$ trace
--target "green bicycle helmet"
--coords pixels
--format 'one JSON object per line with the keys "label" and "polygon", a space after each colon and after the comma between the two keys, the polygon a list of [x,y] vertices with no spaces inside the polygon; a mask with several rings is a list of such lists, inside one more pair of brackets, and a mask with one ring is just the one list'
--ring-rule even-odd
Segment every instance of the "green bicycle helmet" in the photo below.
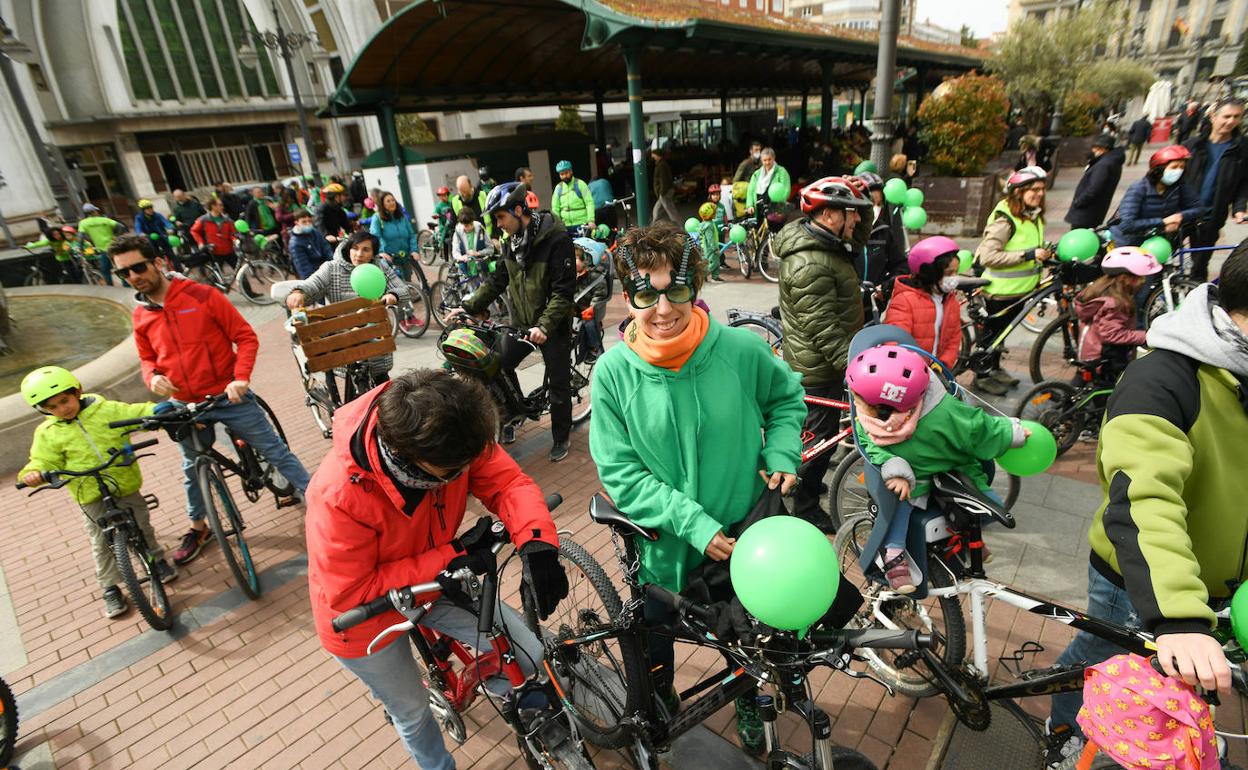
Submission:
{"label": "green bicycle helmet", "polygon": [[81,383],[69,370],[58,366],[46,366],[35,370],[26,375],[21,382],[20,389],[24,398],[29,405],[36,408],[44,401],[53,396],[70,390],[81,389]]}
{"label": "green bicycle helmet", "polygon": [[496,375],[500,364],[499,357],[472,329],[458,328],[447,333],[440,344],[440,348],[447,362],[454,368],[484,374],[487,378]]}

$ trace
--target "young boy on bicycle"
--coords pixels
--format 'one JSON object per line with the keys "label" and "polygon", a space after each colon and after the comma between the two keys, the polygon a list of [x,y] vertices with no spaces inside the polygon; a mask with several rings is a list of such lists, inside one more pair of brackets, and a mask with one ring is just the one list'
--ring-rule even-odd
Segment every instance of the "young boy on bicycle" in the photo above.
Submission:
{"label": "young boy on bicycle", "polygon": [[[18,478],[29,487],[44,484],[43,472],[59,470],[80,471],[97,466],[110,449],[120,449],[128,444],[125,431],[108,427],[110,422],[137,418],[152,414],[157,406],[152,403],[131,404],[107,400],[96,394],[84,394],[77,378],[65,368],[50,366],[31,371],[23,380],[20,388],[26,402],[47,417],[35,430],[28,463],[18,472]],[[71,493],[83,511],[87,533],[91,540],[97,581],[102,589],[106,617],[115,618],[127,612],[128,604],[118,585],[121,578],[111,546],[96,521],[106,511],[94,478],[79,478],[68,483]],[[151,526],[148,508],[140,492],[142,477],[137,463],[112,467],[104,473],[116,485],[117,503],[129,508],[156,558],[156,572],[162,583],[172,582],[177,576],[176,569],[163,558],[164,552]]]}
{"label": "young boy on bicycle", "polygon": [[601,315],[605,314],[605,305],[608,298],[608,290],[605,275],[595,263],[601,260],[605,250],[605,245],[586,236],[574,239],[576,282],[573,298],[582,322],[575,354],[578,359],[593,360],[603,353]]}

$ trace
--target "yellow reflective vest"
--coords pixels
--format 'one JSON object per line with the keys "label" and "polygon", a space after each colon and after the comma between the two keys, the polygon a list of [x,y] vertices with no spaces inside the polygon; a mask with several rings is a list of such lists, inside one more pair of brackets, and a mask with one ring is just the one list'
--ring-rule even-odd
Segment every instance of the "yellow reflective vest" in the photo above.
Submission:
{"label": "yellow reflective vest", "polygon": [[[983,276],[993,281],[983,289],[987,295],[1014,296],[1030,293],[1039,285],[1042,269],[1038,261],[1031,259],[1010,267],[992,267],[985,269]],[[1043,237],[1044,222],[1042,217],[1034,221],[1017,218],[1011,212],[1003,199],[993,210],[992,216],[1003,216],[1009,219],[1013,227],[1013,235],[1003,246],[1004,251],[1022,251],[1041,248],[1044,242]]]}

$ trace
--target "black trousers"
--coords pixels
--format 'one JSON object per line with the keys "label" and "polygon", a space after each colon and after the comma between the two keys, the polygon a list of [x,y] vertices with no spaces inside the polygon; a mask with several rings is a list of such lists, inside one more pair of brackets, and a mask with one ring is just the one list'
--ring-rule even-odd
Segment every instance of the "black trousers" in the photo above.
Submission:
{"label": "black trousers", "polygon": [[548,396],[550,405],[552,438],[555,443],[569,440],[572,425],[571,382],[571,355],[573,344],[573,338],[569,329],[561,329],[548,336],[546,343],[540,346],[545,368],[545,373]]}
{"label": "black trousers", "polygon": [[[1001,299],[985,296],[985,307],[989,317],[985,320],[981,333],[986,341],[990,342],[1008,327],[1015,314],[1005,313],[997,317],[997,313],[1017,303],[1018,297]],[[991,360],[990,370],[1000,369],[1000,360],[1002,348],[997,348]],[[976,374],[985,374],[988,372],[976,372]]]}
{"label": "black trousers", "polygon": [[[820,500],[828,491],[823,479],[827,472],[833,452],[829,451],[811,460],[799,469],[800,481],[794,495],[794,515],[810,520],[815,516],[820,521],[826,518],[826,512],[819,505]],[[831,408],[809,405],[802,432],[813,434],[813,443],[833,435],[840,430],[841,410]],[[837,400],[845,400],[845,390],[843,384],[816,386],[805,388],[807,395]]]}
{"label": "black trousers", "polygon": [[[1192,248],[1203,248],[1217,245],[1220,234],[1226,221],[1209,221],[1195,228],[1189,239],[1189,243]],[[1215,252],[1211,251],[1201,251],[1190,254],[1191,262],[1190,273],[1193,278],[1202,282],[1208,280],[1208,269],[1210,261]]]}

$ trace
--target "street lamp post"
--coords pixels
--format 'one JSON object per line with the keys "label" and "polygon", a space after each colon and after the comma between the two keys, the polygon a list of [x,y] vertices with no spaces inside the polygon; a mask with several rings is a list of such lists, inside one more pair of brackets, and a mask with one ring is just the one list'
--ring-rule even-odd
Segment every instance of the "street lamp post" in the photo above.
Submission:
{"label": "street lamp post", "polygon": [[272,31],[244,30],[240,57],[246,65],[252,57],[258,58],[258,54],[249,44],[263,45],[283,59],[286,69],[311,172],[318,186],[320,182],[320,177],[315,144],[311,136],[305,110],[301,100],[293,66],[294,52],[306,44],[313,45],[320,45],[319,37],[316,33],[286,32],[282,28],[275,1],[271,6],[276,28]]}
{"label": "street lamp post", "polygon": [[882,0],[880,31],[876,76],[876,91],[873,106],[873,122],[871,159],[879,169],[887,169],[893,138],[892,106],[896,65],[896,54],[901,0]]}

